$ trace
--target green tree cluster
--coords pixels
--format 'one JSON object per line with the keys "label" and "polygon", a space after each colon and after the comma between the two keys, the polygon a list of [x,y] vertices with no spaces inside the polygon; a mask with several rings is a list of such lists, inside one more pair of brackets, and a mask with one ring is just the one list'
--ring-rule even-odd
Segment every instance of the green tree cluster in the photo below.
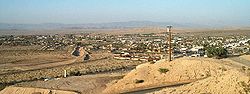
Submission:
{"label": "green tree cluster", "polygon": [[207,49],[207,53],[208,57],[214,57],[219,59],[222,58],[226,58],[228,56],[228,52],[225,48],[221,47],[208,47]]}

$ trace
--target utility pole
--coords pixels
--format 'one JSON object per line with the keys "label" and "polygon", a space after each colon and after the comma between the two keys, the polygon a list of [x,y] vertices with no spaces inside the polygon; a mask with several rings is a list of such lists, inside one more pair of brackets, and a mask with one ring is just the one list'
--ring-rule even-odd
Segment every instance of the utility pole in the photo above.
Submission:
{"label": "utility pole", "polygon": [[170,62],[172,58],[171,59],[172,51],[172,47],[171,43],[172,37],[171,32],[172,26],[167,26],[167,32],[169,33],[168,42],[169,47],[168,50],[168,54],[169,52],[168,57],[168,61]]}

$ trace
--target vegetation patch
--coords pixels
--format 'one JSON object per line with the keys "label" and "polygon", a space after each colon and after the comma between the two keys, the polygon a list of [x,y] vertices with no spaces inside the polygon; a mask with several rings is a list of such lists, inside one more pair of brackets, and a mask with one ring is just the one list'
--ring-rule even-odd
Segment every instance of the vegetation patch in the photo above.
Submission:
{"label": "vegetation patch", "polygon": [[246,66],[242,66],[242,70],[245,71],[246,70]]}
{"label": "vegetation patch", "polygon": [[6,88],[4,87],[7,87],[13,84],[10,84],[0,83],[0,91],[4,89]]}
{"label": "vegetation patch", "polygon": [[71,76],[81,76],[82,74],[81,75],[80,71],[72,71],[68,74]]}
{"label": "vegetation patch", "polygon": [[219,67],[219,69],[223,71],[227,71],[227,68],[223,67]]}
{"label": "vegetation patch", "polygon": [[135,82],[136,83],[143,83],[144,81],[145,80],[140,80],[136,79]]}
{"label": "vegetation patch", "polygon": [[217,59],[225,58],[228,57],[228,52],[225,48],[221,47],[207,47],[209,48],[205,48],[207,49],[207,53],[208,57],[213,57]]}
{"label": "vegetation patch", "polygon": [[169,71],[169,69],[165,68],[159,68],[159,72],[161,73],[165,73]]}
{"label": "vegetation patch", "polygon": [[247,83],[243,81],[241,81],[240,80],[239,85],[241,85],[242,89],[243,87],[244,92],[240,92],[240,94],[249,94],[250,92],[250,84]]}
{"label": "vegetation patch", "polygon": [[0,91],[4,89],[6,87],[1,85],[0,86]]}
{"label": "vegetation patch", "polygon": [[151,61],[150,60],[150,64],[155,64],[157,62]]}

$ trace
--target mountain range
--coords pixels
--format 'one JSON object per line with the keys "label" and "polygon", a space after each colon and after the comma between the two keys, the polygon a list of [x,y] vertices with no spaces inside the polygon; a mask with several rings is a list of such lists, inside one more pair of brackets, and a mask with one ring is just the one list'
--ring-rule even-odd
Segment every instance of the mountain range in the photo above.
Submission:
{"label": "mountain range", "polygon": [[217,27],[214,25],[195,24],[191,23],[180,23],[166,22],[162,22],[144,21],[129,21],[127,22],[119,22],[101,23],[95,23],[77,24],[71,24],[53,23],[33,24],[16,24],[0,23],[0,30],[24,30],[43,29],[47,30],[60,29],[119,29],[130,28],[147,27],[166,27],[167,25],[171,25],[175,27],[176,28],[216,28],[221,26],[223,25],[218,25]]}

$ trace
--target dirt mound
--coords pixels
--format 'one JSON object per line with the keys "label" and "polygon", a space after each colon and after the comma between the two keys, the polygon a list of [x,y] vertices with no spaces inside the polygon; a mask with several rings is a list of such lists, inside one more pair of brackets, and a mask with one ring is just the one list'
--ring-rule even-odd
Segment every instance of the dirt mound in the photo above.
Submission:
{"label": "dirt mound", "polygon": [[240,72],[230,70],[225,72],[221,75],[218,75],[210,77],[206,79],[198,81],[185,85],[179,87],[171,88],[167,88],[157,92],[151,93],[154,94],[182,94],[180,93],[185,94],[248,94],[249,92],[250,87],[249,84],[249,78],[242,73]]}
{"label": "dirt mound", "polygon": [[[233,68],[223,64],[225,61],[213,59],[205,58],[181,58],[175,60],[171,62],[160,61],[154,64],[152,64],[148,63],[137,66],[136,69],[127,74],[124,78],[116,82],[115,82],[102,92],[105,93],[122,93],[141,90],[145,89],[154,88],[158,87],[175,85],[180,84],[185,84],[197,81],[203,81],[211,79],[224,79],[228,78],[228,80],[234,80],[227,77],[236,77],[238,81],[246,81],[246,76],[242,77],[243,75],[238,72]],[[234,88],[234,83],[230,83],[230,81],[227,82],[229,82],[227,86],[227,87]],[[199,85],[196,86],[202,89],[203,88],[210,88],[206,86],[202,87],[199,87]],[[227,74],[231,72],[231,75]],[[240,78],[244,79],[242,80],[238,79]],[[196,91],[195,87],[193,90]],[[213,90],[216,91],[216,89]],[[165,92],[160,92],[163,93]]]}
{"label": "dirt mound", "polygon": [[7,88],[3,89],[5,90],[0,91],[0,94],[78,94],[78,93],[71,91],[54,90],[47,89],[35,88],[30,88],[24,87],[26,88],[22,87],[9,87]]}

